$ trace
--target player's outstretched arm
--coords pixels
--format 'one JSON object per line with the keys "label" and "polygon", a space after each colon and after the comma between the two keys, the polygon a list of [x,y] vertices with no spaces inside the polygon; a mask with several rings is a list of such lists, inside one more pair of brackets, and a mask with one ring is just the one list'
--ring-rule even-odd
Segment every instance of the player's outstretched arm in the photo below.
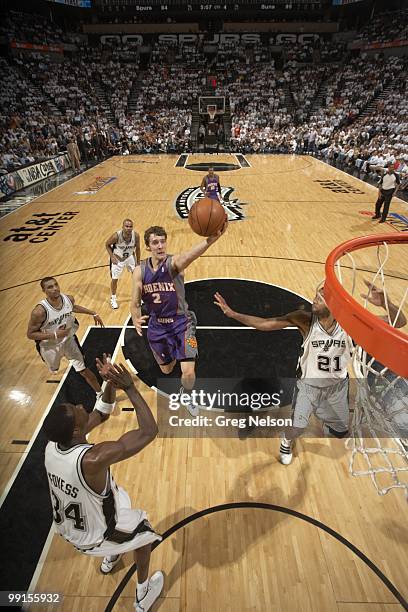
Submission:
{"label": "player's outstretched arm", "polygon": [[142,326],[148,318],[147,314],[143,316],[141,314],[141,306],[142,284],[141,267],[142,266],[138,265],[133,272],[132,279],[132,294],[130,308],[133,324],[135,328],[138,335],[142,336]]}
{"label": "player's outstretched arm", "polygon": [[104,442],[96,445],[90,450],[86,454],[83,461],[83,465],[86,474],[96,474],[113,464],[129,458],[137,454],[150,443],[154,440],[158,432],[157,424],[151,410],[135,387],[131,375],[123,365],[111,364],[106,370],[105,378],[116,387],[124,390],[135,409],[136,415],[139,425],[138,429],[133,429],[127,432],[116,441]]}
{"label": "player's outstretched arm", "polygon": [[103,322],[100,316],[95,312],[86,308],[75,303],[74,297],[70,295],[66,296],[68,297],[73,305],[73,312],[80,314],[87,314],[93,316],[95,324],[101,326],[101,327],[105,327]]}
{"label": "player's outstretched arm", "polygon": [[[361,296],[373,305],[387,310],[384,291],[371,284],[371,282],[364,279],[364,281],[368,289],[368,294],[361,294]],[[407,323],[407,319],[402,311],[399,312],[399,308],[391,302],[391,301],[388,297],[388,310],[391,322],[393,323],[395,328],[399,328],[404,327]],[[389,322],[388,315],[379,317],[387,323]]]}
{"label": "player's outstretched arm", "polygon": [[227,303],[223,297],[217,292],[214,297],[215,299],[214,303],[221,309],[226,316],[240,322],[245,325],[261,331],[274,331],[294,326],[299,328],[303,332],[307,331],[310,325],[311,314],[305,311],[299,310],[281,316],[269,318],[264,318],[245,314],[234,311]]}
{"label": "player's outstretched arm", "polygon": [[206,252],[206,250],[224,234],[228,226],[228,221],[226,220],[221,230],[212,236],[207,237],[205,240],[196,245],[191,249],[182,253],[172,256],[172,266],[174,274],[180,273],[184,270],[194,261]]}

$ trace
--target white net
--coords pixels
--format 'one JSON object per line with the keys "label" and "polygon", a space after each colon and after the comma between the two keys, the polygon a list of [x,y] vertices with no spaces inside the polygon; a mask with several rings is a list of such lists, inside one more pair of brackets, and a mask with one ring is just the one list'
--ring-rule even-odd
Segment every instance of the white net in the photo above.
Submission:
{"label": "white net", "polygon": [[[346,441],[346,445],[351,451],[349,467],[353,476],[366,476],[370,477],[378,493],[384,495],[394,488],[403,489],[408,499],[408,380],[400,376],[376,360],[375,356],[369,354],[360,346],[355,346],[352,362],[356,380],[356,390],[350,438]],[[403,251],[396,258],[395,253],[390,253],[390,245],[384,242],[375,247],[377,264],[374,269],[368,264],[369,254],[365,253],[366,261],[356,263],[357,253],[347,253],[349,266],[342,265],[341,258],[336,264],[336,274],[343,287],[348,281],[350,294],[356,299],[363,280],[367,292],[362,296],[364,307],[372,310],[373,304],[377,315],[382,317],[391,327],[402,327],[407,323],[403,311],[408,297],[408,279],[395,273],[395,264],[400,265],[404,260]],[[393,295],[398,294],[398,301],[391,300],[389,286],[391,282]],[[373,277],[367,280],[367,267],[372,269],[368,272]],[[346,267],[348,279],[343,278]]]}

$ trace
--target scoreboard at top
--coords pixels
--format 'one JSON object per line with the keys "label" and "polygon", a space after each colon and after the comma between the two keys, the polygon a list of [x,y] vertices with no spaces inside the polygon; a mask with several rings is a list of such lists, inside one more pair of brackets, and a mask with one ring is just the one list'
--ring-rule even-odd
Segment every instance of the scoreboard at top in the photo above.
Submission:
{"label": "scoreboard at top", "polygon": [[91,8],[92,6],[92,0],[48,0],[49,2],[53,2],[59,4],[78,7],[83,8]]}
{"label": "scoreboard at top", "polygon": [[291,8],[295,5],[306,9],[311,7],[314,8],[321,7],[330,0],[271,0],[267,1],[253,0],[221,0],[217,2],[192,0],[93,0],[93,5],[97,7],[110,8],[128,7],[133,9],[138,12],[157,12],[161,11],[168,12],[186,11],[190,12],[205,11],[217,11],[221,12],[232,11],[268,11],[276,9]]}

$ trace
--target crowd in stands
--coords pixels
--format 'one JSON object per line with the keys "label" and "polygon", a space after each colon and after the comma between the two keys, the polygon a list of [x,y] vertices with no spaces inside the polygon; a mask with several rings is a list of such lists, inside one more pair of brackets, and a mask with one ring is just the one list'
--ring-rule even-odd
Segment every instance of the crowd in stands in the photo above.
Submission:
{"label": "crowd in stands", "polygon": [[335,127],[354,120],[369,104],[373,100],[382,93],[387,86],[393,83],[403,70],[405,65],[404,59],[396,57],[384,58],[374,58],[358,57],[340,67],[328,79],[326,74],[326,83],[323,89],[324,99],[322,105],[318,108],[318,112],[311,115],[314,120],[325,118],[333,121]]}
{"label": "crowd in stands", "polygon": [[0,140],[1,166],[3,171],[31,163],[39,159],[45,159],[54,153],[54,143],[46,138],[40,130],[49,120],[43,95],[31,89],[28,82],[19,73],[15,67],[9,65],[4,59],[0,59],[0,77],[2,84],[0,92]]}
{"label": "crowd in stands", "polygon": [[81,40],[77,33],[66,33],[59,27],[42,16],[33,14],[27,15],[23,13],[15,11],[10,11],[0,27],[0,34],[8,37],[9,41],[14,41],[23,42],[40,45],[60,45],[64,43],[73,44]]}
{"label": "crowd in stands", "polygon": [[[130,153],[141,152],[172,152],[181,151],[188,147],[191,122],[191,107],[193,102],[197,100],[202,90],[202,83],[203,71],[194,64],[200,59],[200,52],[188,45],[182,48],[168,43],[161,45],[157,44],[153,47],[151,63],[148,70],[139,75],[133,94],[133,105],[131,114],[124,115],[119,123]],[[173,60],[167,65],[169,55]]]}
{"label": "crowd in stands", "polygon": [[141,153],[172,153],[181,152],[188,149],[191,119],[191,112],[187,110],[176,109],[172,110],[162,108],[154,112],[141,114],[139,118],[131,118],[123,127],[122,132],[123,136],[122,141],[125,146],[125,150],[124,154]]}
{"label": "crowd in stands", "polygon": [[[106,54],[104,49],[87,53],[86,59],[74,59],[57,62],[38,52],[16,56],[12,65],[2,59],[0,63],[0,73],[6,86],[0,93],[0,150],[1,172],[10,171],[34,161],[40,161],[65,150],[70,138],[77,138],[84,161],[99,160],[103,155],[160,152],[177,152],[188,148],[191,120],[190,100],[192,95],[197,98],[201,90],[200,73],[193,69],[186,71],[185,66],[176,64],[164,68],[161,61],[151,63],[151,69],[141,77],[137,62],[114,62],[112,53]],[[129,115],[127,107],[132,88],[136,90],[133,112]]]}
{"label": "crowd in stands", "polygon": [[386,98],[379,100],[372,112],[350,125],[348,129],[342,130],[335,134],[333,141],[321,150],[321,155],[329,161],[337,160],[341,163],[354,167],[363,172],[367,172],[378,166],[383,167],[389,162],[393,162],[400,173],[408,174],[408,90],[406,73],[403,72],[401,78],[395,82],[393,90]]}
{"label": "crowd in stands", "polygon": [[277,74],[272,61],[266,64],[244,65],[238,69],[238,77],[234,82],[230,77],[225,80],[216,91],[217,95],[229,95],[234,123],[239,125],[242,131],[240,137],[245,138],[250,135],[252,129],[259,128],[265,129],[289,125],[291,121],[291,116],[288,111],[285,91],[283,87],[284,79]]}
{"label": "crowd in stands", "polygon": [[[354,126],[359,115],[374,100],[379,98],[379,109],[377,120],[383,125],[380,116],[385,108],[394,107],[395,116],[399,117],[400,132],[406,131],[406,123],[403,116],[407,106],[403,96],[392,89],[382,101],[381,96],[386,86],[405,82],[398,80],[401,75],[406,75],[407,63],[405,59],[392,57],[385,59],[355,59],[335,71],[325,66],[321,66],[316,70],[305,67],[297,74],[295,66],[287,66],[283,74],[289,86],[295,105],[292,116],[293,120],[288,123],[288,127],[282,130],[280,125],[270,123],[261,129],[251,119],[251,111],[247,110],[242,115],[234,114],[232,130],[232,147],[236,150],[248,152],[305,151],[304,141],[307,151],[318,152],[334,138],[343,137],[343,130],[349,126]],[[320,104],[311,108],[312,101],[320,91]],[[370,118],[364,115],[356,125],[365,125]],[[401,132],[397,140],[404,140],[404,136]],[[392,137],[393,132],[391,128],[386,133]],[[364,80],[360,77],[363,73],[367,74]],[[402,154],[408,153],[405,149]]]}
{"label": "crowd in stands", "polygon": [[383,13],[375,17],[365,24],[358,33],[355,41],[364,44],[379,42],[384,42],[401,39],[408,40],[408,9],[405,10]]}
{"label": "crowd in stands", "polygon": [[347,53],[346,44],[343,42],[335,42],[331,41],[329,45],[324,42],[319,46],[319,53],[320,61],[324,63],[329,62],[340,62],[344,61],[347,57]]}
{"label": "crowd in stands", "polygon": [[[216,74],[216,86],[210,94],[228,97],[231,113],[231,149],[248,153],[311,153],[333,162],[340,162],[364,171],[393,159],[403,170],[408,160],[408,115],[406,83],[407,61],[400,57],[368,57],[362,54],[346,61],[344,43],[315,41],[284,47],[282,57],[283,65],[277,68],[268,46],[260,43],[245,46],[230,42],[207,46],[200,40],[197,44],[157,43],[152,46],[148,68],[141,70],[138,47],[112,42],[93,47],[83,46],[78,39],[78,52],[61,56],[58,61],[43,53],[34,52],[16,55],[8,61],[0,59],[0,75],[4,84],[0,94],[0,171],[5,172],[64,151],[69,140],[76,139],[84,162],[97,161],[106,155],[169,152],[181,152],[190,149],[192,107],[206,90],[209,75]],[[25,20],[17,15],[10,15],[7,25],[9,38],[43,44],[74,41],[73,35],[66,34],[42,18]],[[385,36],[399,37],[406,19],[405,14],[388,18],[388,29],[384,29],[382,20],[372,21],[372,29],[362,28],[359,40],[383,40]],[[222,120],[216,130],[224,138]]]}
{"label": "crowd in stands", "polygon": [[264,135],[253,142],[234,142],[234,149],[242,152],[277,153],[308,153],[318,156],[327,161],[366,174],[386,166],[388,162],[393,162],[398,173],[408,177],[408,90],[406,73],[402,72],[402,77],[396,81],[393,92],[377,102],[373,111],[350,124],[336,129],[330,121],[314,122],[283,130],[274,130],[268,138]]}
{"label": "crowd in stands", "polygon": [[325,79],[332,73],[333,69],[323,65],[304,66],[300,70],[295,62],[288,62],[284,69],[283,74],[284,78],[293,100],[294,104],[294,118],[299,123],[304,122],[311,112],[314,101]]}
{"label": "crowd in stands", "polygon": [[286,62],[309,63],[313,62],[315,45],[310,42],[305,42],[294,44],[292,43],[283,45],[284,51],[284,58]]}

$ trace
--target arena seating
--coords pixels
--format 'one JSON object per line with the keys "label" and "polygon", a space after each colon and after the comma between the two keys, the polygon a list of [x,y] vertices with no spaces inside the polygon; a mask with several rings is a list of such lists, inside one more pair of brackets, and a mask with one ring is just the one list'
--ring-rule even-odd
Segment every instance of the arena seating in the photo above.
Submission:
{"label": "arena seating", "polygon": [[[0,62],[0,74],[5,85],[0,94],[0,145],[1,173],[35,160],[44,159],[64,149],[69,139],[76,136],[87,161],[100,159],[103,155],[117,154],[184,151],[196,146],[195,135],[192,141],[192,116],[199,96],[205,93],[226,97],[232,129],[220,120],[219,130],[231,131],[230,147],[234,150],[250,153],[294,152],[318,155],[329,161],[337,160],[364,172],[391,159],[404,171],[408,160],[407,60],[402,57],[369,56],[363,51],[348,51],[343,41],[319,41],[283,46],[281,63],[278,68],[268,46],[260,43],[249,45],[226,42],[206,49],[200,40],[197,44],[157,43],[152,46],[148,63],[141,64],[138,47],[110,40],[102,45],[86,46],[77,33],[67,33],[41,16],[28,20],[20,13],[12,13],[0,29],[11,40],[21,40],[36,44],[75,44],[75,50],[58,56],[25,51]],[[396,40],[405,33],[408,11],[376,17],[356,34],[353,45]],[[208,88],[208,74],[216,75],[216,88]]]}
{"label": "arena seating", "polygon": [[406,39],[407,35],[408,19],[408,10],[400,10],[387,13],[383,13],[374,17],[360,29],[355,40],[364,44],[369,43],[382,42],[386,42],[394,40],[398,40],[401,38]]}

